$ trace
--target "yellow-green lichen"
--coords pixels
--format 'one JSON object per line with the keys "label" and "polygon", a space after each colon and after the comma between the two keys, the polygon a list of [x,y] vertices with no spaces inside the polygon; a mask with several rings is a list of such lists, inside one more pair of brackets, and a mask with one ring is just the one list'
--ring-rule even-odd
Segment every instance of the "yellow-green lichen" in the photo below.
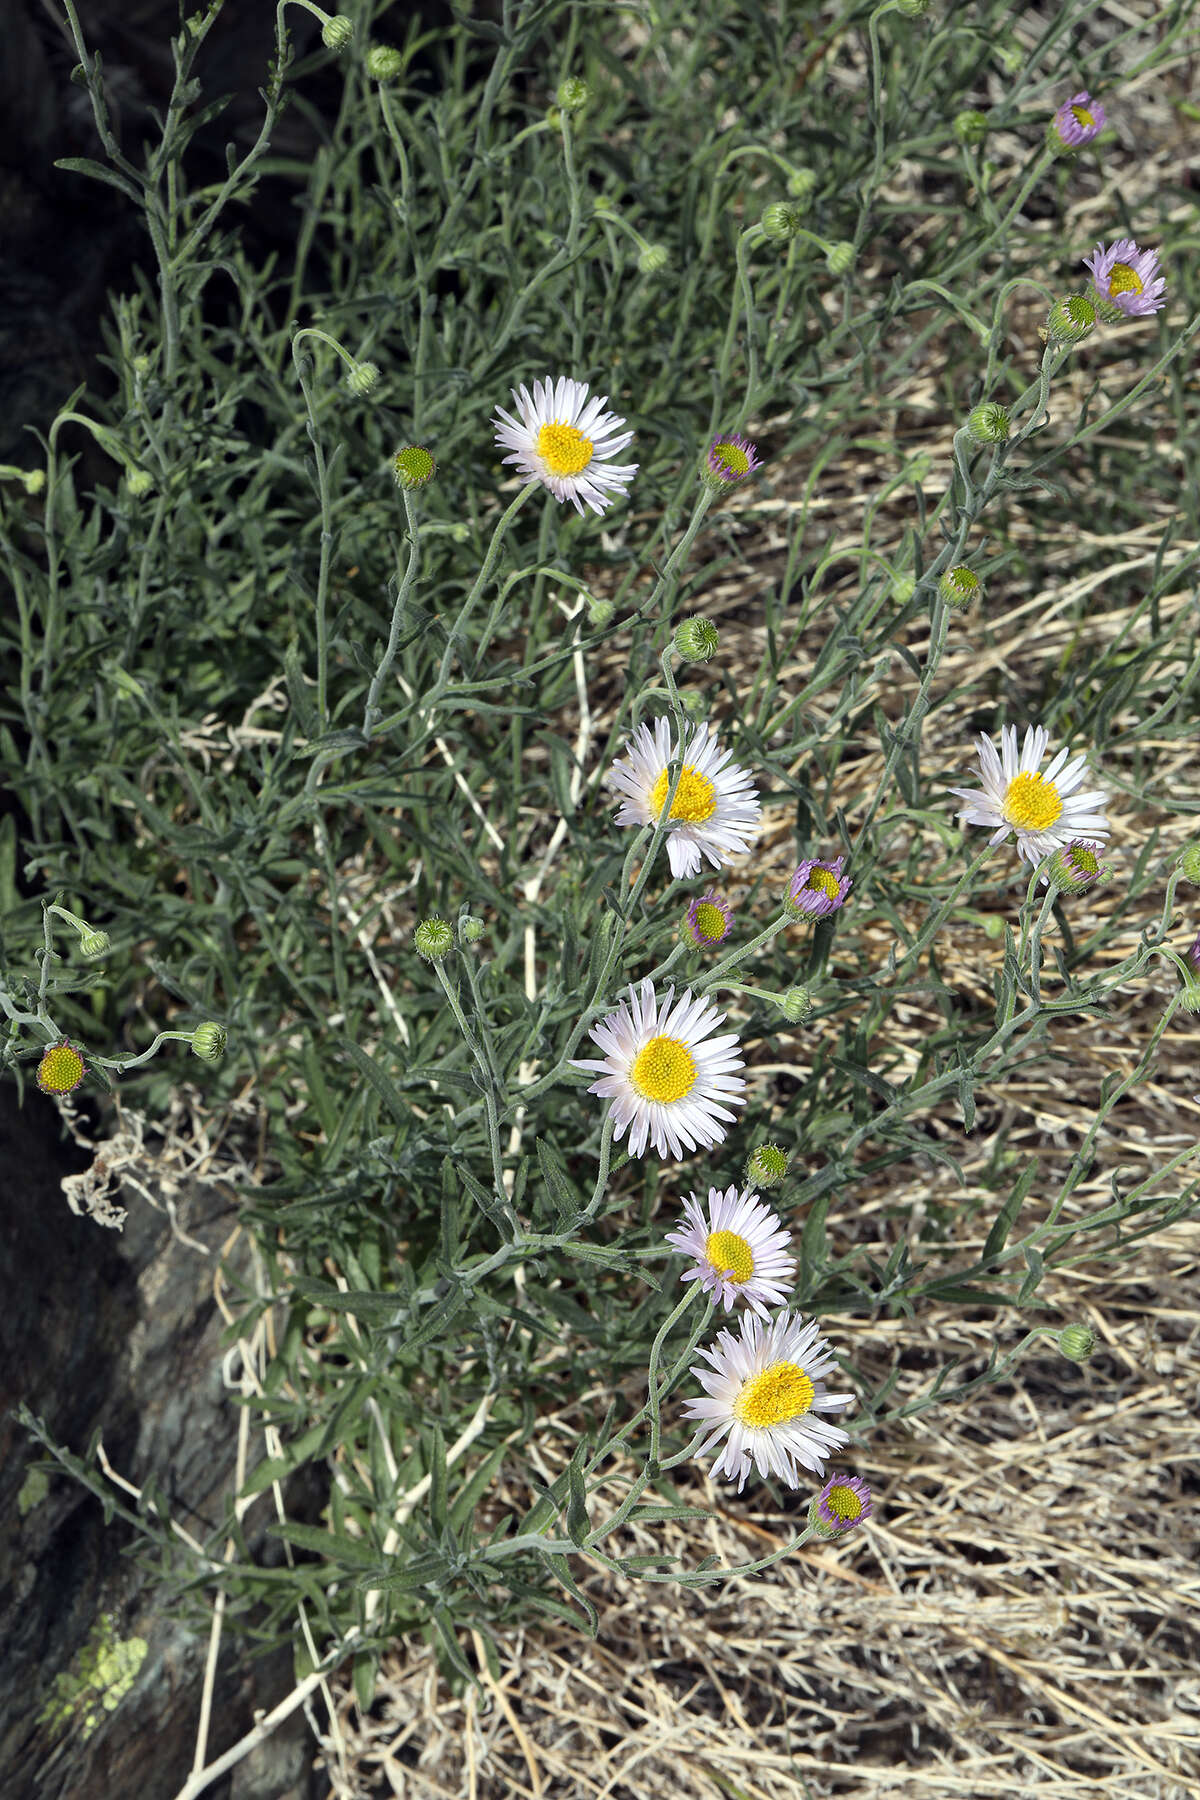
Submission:
{"label": "yellow-green lichen", "polygon": [[71,1727],[80,1731],[85,1741],[96,1729],[105,1714],[113,1712],[134,1683],[148,1649],[147,1641],[139,1637],[117,1640],[112,1618],[105,1614],[95,1623],[88,1641],[75,1658],[69,1671],[56,1675],[51,1693],[39,1714],[39,1721],[58,1731]]}

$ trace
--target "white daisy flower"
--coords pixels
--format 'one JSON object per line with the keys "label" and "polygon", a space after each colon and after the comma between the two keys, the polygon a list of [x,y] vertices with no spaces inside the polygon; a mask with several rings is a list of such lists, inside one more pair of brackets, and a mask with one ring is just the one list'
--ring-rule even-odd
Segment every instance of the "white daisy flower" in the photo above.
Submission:
{"label": "white daisy flower", "polygon": [[570,1066],[603,1075],[587,1091],[612,1099],[617,1142],[630,1126],[629,1155],[642,1156],[649,1140],[659,1156],[681,1158],[701,1145],[710,1148],[723,1141],[727,1131],[720,1121],[736,1121],[732,1107],[745,1105],[745,1080],[735,1072],[745,1067],[734,1032],[713,1038],[708,1035],[726,1016],[703,997],[695,998],[689,988],[673,1005],[675,989],[670,985],[661,1004],[656,999],[653,981],[645,977],[639,992],[630,984],[630,1000],[590,1028],[589,1035],[605,1053],[603,1061],[570,1059]]}
{"label": "white daisy flower", "polygon": [[609,459],[633,440],[632,430],[616,436],[625,421],[613,413],[603,413],[608,395],[588,400],[588,385],[562,376],[556,381],[535,382],[532,401],[525,386],[510,391],[521,418],[517,420],[497,406],[496,446],[514,452],[501,460],[516,465],[526,479],[540,479],[560,503],[569,498],[583,517],[582,499],[599,515],[614,499],[622,497],[639,464],[615,465]]}
{"label": "white daisy flower", "polygon": [[786,1301],[796,1262],[784,1249],[791,1237],[771,1208],[748,1187],[740,1195],[735,1184],[723,1193],[714,1187],[709,1188],[707,1221],[695,1193],[683,1200],[687,1224],[666,1235],[665,1241],[681,1254],[693,1256],[695,1263],[681,1276],[685,1282],[697,1280],[731,1311],[735,1298],[741,1298],[760,1318],[768,1317],[766,1302],[776,1305]]}
{"label": "white daisy flower", "polygon": [[698,1352],[712,1364],[712,1371],[691,1366],[709,1398],[687,1401],[683,1416],[712,1422],[712,1429],[693,1453],[701,1457],[728,1432],[728,1441],[709,1473],[738,1479],[740,1494],[753,1463],[762,1479],[772,1474],[794,1489],[800,1485],[798,1464],[823,1476],[825,1458],[850,1440],[847,1432],[814,1415],[840,1411],[853,1401],[853,1393],[828,1393],[822,1377],[837,1365],[815,1322],[784,1311],[766,1326],[750,1312],[742,1315],[739,1338],[726,1329],[719,1332],[714,1346]]}
{"label": "white daisy flower", "polygon": [[1077,837],[1104,837],[1110,830],[1104,813],[1095,809],[1107,802],[1107,792],[1099,789],[1078,790],[1088,771],[1085,753],[1068,762],[1069,750],[1059,750],[1043,773],[1037,767],[1048,748],[1049,734],[1042,726],[1028,728],[1018,757],[1016,727],[1004,726],[1000,754],[986,734],[977,738],[982,791],[952,788],[948,791],[972,803],[957,814],[964,823],[994,827],[990,843],[998,844],[1014,830],[1019,857],[1035,866]]}
{"label": "white daisy flower", "polygon": [[660,816],[670,787],[669,761],[682,755],[684,763],[667,827],[666,842],[672,876],[679,879],[699,873],[703,856],[717,869],[730,861],[730,852],[743,853],[758,835],[761,806],[747,771],[730,762],[732,751],[718,752],[716,736],[704,722],[693,730],[684,753],[667,717],[659,717],[653,728],[643,723],[626,743],[627,756],[615,762],[605,778],[606,784],[627,795],[614,820],[620,826],[656,824]]}

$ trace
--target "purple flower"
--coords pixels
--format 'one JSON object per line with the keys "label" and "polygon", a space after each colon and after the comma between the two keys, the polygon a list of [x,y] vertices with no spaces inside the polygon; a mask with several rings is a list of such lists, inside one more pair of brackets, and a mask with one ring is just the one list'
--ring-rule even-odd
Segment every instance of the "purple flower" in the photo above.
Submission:
{"label": "purple flower", "polygon": [[704,949],[720,943],[728,933],[733,917],[732,908],[713,890],[691,900],[685,920],[686,928],[697,945]]}
{"label": "purple flower", "polygon": [[732,434],[719,434],[713,438],[707,453],[705,477],[709,486],[720,489],[734,484],[744,479],[761,465],[756,456],[756,449],[752,442],[743,436]]}
{"label": "purple flower", "polygon": [[851,1530],[870,1516],[872,1508],[870,1491],[866,1482],[861,1477],[833,1474],[810,1504],[808,1519],[820,1537],[830,1537]]}
{"label": "purple flower", "polygon": [[1052,119],[1051,132],[1063,149],[1075,149],[1093,140],[1103,129],[1106,123],[1106,114],[1100,101],[1092,101],[1086,90],[1074,95],[1060,106]]}
{"label": "purple flower", "polygon": [[1140,250],[1133,239],[1119,239],[1108,249],[1100,242],[1093,254],[1084,261],[1092,276],[1094,294],[1098,309],[1111,322],[1117,322],[1123,317],[1135,317],[1153,314],[1165,304],[1165,278],[1158,273],[1158,251]]}
{"label": "purple flower", "polygon": [[816,917],[822,917],[839,909],[843,904],[853,884],[852,879],[841,875],[845,860],[844,854],[829,862],[808,859],[800,864],[791,878],[787,899],[789,905],[800,914]]}

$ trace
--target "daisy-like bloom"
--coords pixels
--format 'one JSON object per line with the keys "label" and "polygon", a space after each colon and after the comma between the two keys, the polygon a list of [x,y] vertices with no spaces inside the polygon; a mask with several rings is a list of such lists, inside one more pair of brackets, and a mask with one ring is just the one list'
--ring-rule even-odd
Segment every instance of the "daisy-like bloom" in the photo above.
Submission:
{"label": "daisy-like bloom", "polygon": [[83,1080],[86,1067],[82,1052],[65,1039],[59,1043],[48,1047],[41,1058],[35,1077],[39,1089],[46,1094],[66,1094],[74,1091]]}
{"label": "daisy-like bloom", "polygon": [[1092,101],[1086,90],[1074,95],[1060,106],[1054,115],[1050,127],[1051,138],[1064,150],[1073,150],[1093,140],[1106,125],[1105,107],[1098,101]]}
{"label": "daisy-like bloom", "polygon": [[826,1483],[819,1495],[815,1496],[809,1506],[809,1522],[821,1537],[827,1538],[849,1531],[869,1517],[872,1509],[870,1490],[866,1482],[860,1477],[835,1474]]}
{"label": "daisy-like bloom", "polygon": [[844,903],[853,883],[852,879],[842,874],[845,858],[843,854],[828,863],[808,858],[798,866],[790,880],[787,896],[787,905],[799,914],[816,917],[822,917],[839,909]]}
{"label": "daisy-like bloom", "polygon": [[1097,852],[1104,848],[1102,843],[1075,839],[1051,856],[1047,873],[1042,878],[1042,884],[1047,886],[1052,879],[1060,888],[1071,893],[1078,893],[1109,878],[1112,868],[1099,862]]}
{"label": "daisy-like bloom", "polygon": [[730,762],[731,751],[718,752],[716,736],[705,722],[693,729],[684,752],[672,734],[671,722],[663,716],[651,728],[643,723],[626,743],[626,756],[614,763],[605,782],[627,796],[615,817],[620,826],[657,824],[670,788],[669,761],[682,755],[683,767],[667,826],[666,844],[672,875],[678,879],[699,873],[703,856],[718,869],[728,861],[731,852],[743,853],[758,834],[761,806],[747,771]]}
{"label": "daisy-like bloom", "polygon": [[714,892],[710,891],[701,896],[693,899],[689,905],[686,917],[686,928],[697,945],[705,949],[719,944],[728,935],[733,915],[732,909],[725,900]]}
{"label": "daisy-like bloom", "polygon": [[707,1220],[694,1192],[682,1201],[688,1223],[667,1234],[665,1241],[681,1254],[693,1257],[695,1262],[682,1276],[683,1281],[697,1281],[730,1311],[737,1297],[762,1318],[768,1318],[767,1305],[785,1302],[795,1271],[795,1260],[782,1248],[790,1242],[790,1233],[780,1225],[777,1215],[748,1187],[740,1194],[735,1184],[724,1191],[709,1187]]}
{"label": "daisy-like bloom", "polygon": [[1158,251],[1140,250],[1133,239],[1119,239],[1108,249],[1101,242],[1093,254],[1084,261],[1092,276],[1093,298],[1102,316],[1113,324],[1125,318],[1150,315],[1161,309],[1165,302],[1165,279],[1158,271]]}
{"label": "daisy-like bloom", "polygon": [[1080,834],[1107,836],[1110,828],[1103,812],[1093,809],[1106,803],[1107,792],[1097,789],[1077,791],[1088,770],[1084,753],[1068,762],[1069,750],[1058,751],[1044,772],[1037,771],[1050,739],[1045,727],[1028,727],[1018,756],[1016,727],[1004,726],[1000,754],[985,733],[976,740],[982,791],[952,788],[948,791],[971,803],[957,814],[961,822],[993,828],[990,844],[998,844],[1014,831],[1019,856],[1035,866]]}
{"label": "daisy-like bloom", "polygon": [[694,1451],[700,1457],[728,1433],[724,1448],[710,1472],[738,1479],[740,1494],[753,1464],[762,1479],[772,1474],[793,1488],[799,1487],[798,1464],[823,1476],[826,1458],[849,1441],[848,1433],[816,1415],[841,1411],[853,1401],[853,1393],[828,1393],[822,1378],[836,1364],[826,1342],[818,1337],[818,1323],[784,1311],[766,1326],[749,1311],[742,1316],[739,1338],[726,1328],[718,1333],[714,1346],[698,1352],[712,1365],[711,1372],[692,1364],[691,1368],[709,1397],[686,1402],[684,1417],[711,1422],[712,1429]]}
{"label": "daisy-like bloom", "polygon": [[587,1091],[611,1099],[617,1142],[630,1127],[628,1154],[641,1157],[650,1141],[659,1156],[681,1158],[701,1145],[711,1149],[727,1136],[723,1121],[734,1122],[737,1114],[730,1108],[745,1105],[745,1080],[736,1072],[745,1067],[736,1033],[709,1035],[727,1016],[688,988],[676,1002],[673,984],[660,1004],[652,980],[646,977],[638,990],[630,983],[630,1000],[589,1029],[589,1035],[605,1054],[603,1060],[570,1060],[571,1067],[602,1075]]}
{"label": "daisy-like bloom", "polygon": [[707,486],[718,491],[731,486],[745,479],[761,465],[757,458],[755,445],[744,436],[730,434],[714,437],[709,447],[701,476]]}
{"label": "daisy-like bloom", "polygon": [[532,400],[525,386],[510,391],[520,415],[519,421],[497,406],[496,446],[513,452],[502,459],[505,464],[516,464],[525,480],[539,479],[560,503],[569,499],[583,517],[583,500],[599,516],[616,499],[622,497],[639,464],[617,465],[610,459],[632,441],[633,431],[618,435],[625,420],[604,410],[608,395],[588,400],[588,385],[560,376],[556,383],[549,380],[534,383]]}

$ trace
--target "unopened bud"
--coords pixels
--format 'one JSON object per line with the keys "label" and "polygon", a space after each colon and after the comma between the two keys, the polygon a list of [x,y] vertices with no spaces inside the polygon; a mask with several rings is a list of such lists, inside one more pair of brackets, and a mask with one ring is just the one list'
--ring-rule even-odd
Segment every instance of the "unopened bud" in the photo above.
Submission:
{"label": "unopened bud", "polygon": [[404,70],[405,60],[401,52],[392,46],[374,45],[368,51],[366,59],[367,72],[371,78],[380,82],[391,81]]}
{"label": "unopened bud", "polygon": [[1094,1349],[1096,1340],[1094,1332],[1087,1326],[1073,1322],[1058,1333],[1057,1345],[1063,1355],[1078,1363],[1083,1363],[1089,1359]]}
{"label": "unopened bud", "polygon": [[345,378],[345,385],[350,392],[360,397],[370,394],[379,381],[380,371],[379,366],[370,361],[355,363]]}
{"label": "unopened bud", "polygon": [[850,242],[843,240],[829,246],[826,255],[826,267],[829,274],[836,278],[842,278],[853,269],[856,256],[854,245]]}
{"label": "unopened bud", "polygon": [[973,441],[978,445],[1003,442],[1008,438],[1011,430],[1011,416],[1007,408],[994,402],[983,402],[975,407],[968,416],[966,427]]}
{"label": "unopened bud", "polygon": [[1075,295],[1056,301],[1053,305],[1048,316],[1045,333],[1047,342],[1055,346],[1072,345],[1083,340],[1093,331],[1096,321],[1096,308],[1085,295]]}
{"label": "unopened bud", "polygon": [[802,227],[801,215],[798,208],[783,202],[776,202],[769,205],[762,214],[760,224],[765,235],[772,241],[783,243],[790,241]]}
{"label": "unopened bud", "polygon": [[965,565],[958,565],[944,572],[939,581],[939,592],[947,606],[954,610],[964,610],[974,601],[982,596],[982,585],[973,571]]}
{"label": "unopened bud", "polygon": [[322,41],[326,48],[339,53],[351,43],[354,33],[353,20],[341,15],[326,17],[321,31]]}
{"label": "unopened bud", "polygon": [[983,143],[987,135],[989,127],[987,116],[981,111],[974,109],[966,109],[956,114],[953,123],[954,134],[960,143],[969,147],[977,147]]}
{"label": "unopened bud", "polygon": [[218,1023],[211,1021],[204,1021],[192,1032],[191,1049],[201,1059],[210,1062],[217,1062],[224,1054],[227,1042],[227,1030]]}
{"label": "unopened bud", "polygon": [[591,91],[586,81],[577,77],[567,77],[560,83],[556,92],[556,99],[559,107],[568,114],[579,111],[587,102],[591,96]]}
{"label": "unopened bud", "polygon": [[440,960],[449,954],[454,944],[454,934],[450,926],[439,915],[435,914],[419,923],[413,933],[414,948],[426,960],[432,962]]}
{"label": "unopened bud", "polygon": [[755,1189],[767,1189],[778,1184],[787,1173],[789,1158],[780,1146],[769,1142],[757,1147],[747,1159],[744,1176],[746,1184]]}
{"label": "unopened bud", "polygon": [[719,639],[718,632],[712,622],[702,617],[695,617],[679,623],[674,634],[674,647],[681,659],[688,662],[708,662],[717,650]]}

